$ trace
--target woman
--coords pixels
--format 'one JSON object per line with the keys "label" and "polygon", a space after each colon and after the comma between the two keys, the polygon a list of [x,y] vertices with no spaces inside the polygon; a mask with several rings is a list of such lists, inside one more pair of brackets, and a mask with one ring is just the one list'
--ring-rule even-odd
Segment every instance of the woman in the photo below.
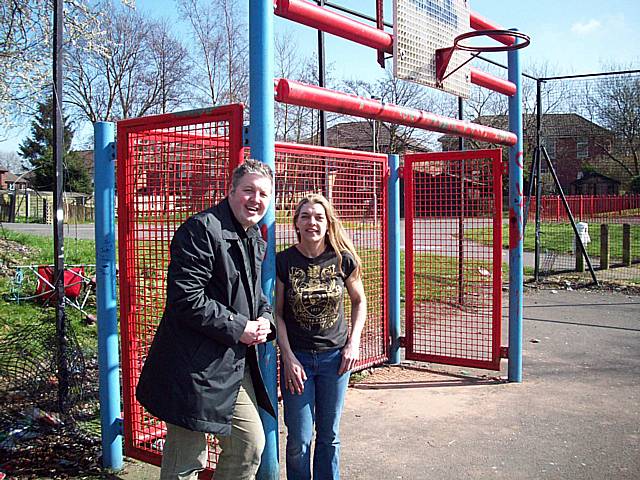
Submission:
{"label": "woman", "polygon": [[[294,224],[298,242],[277,255],[276,306],[278,341],[281,351],[281,381],[285,421],[287,426],[286,467],[288,480],[311,480],[310,461],[314,422],[316,433],[313,467],[313,478],[317,480],[339,479],[339,423],[351,369],[359,359],[360,339],[366,316],[366,302],[361,275],[361,260],[327,199],[320,194],[310,194],[301,200],[295,209]],[[344,290],[345,286],[351,301],[351,330],[344,316]]]}

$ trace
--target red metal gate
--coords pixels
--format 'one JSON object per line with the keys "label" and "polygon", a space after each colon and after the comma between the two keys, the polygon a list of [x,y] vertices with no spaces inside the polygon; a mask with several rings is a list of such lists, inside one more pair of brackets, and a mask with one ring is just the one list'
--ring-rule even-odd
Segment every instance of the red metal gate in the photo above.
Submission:
{"label": "red metal gate", "polygon": [[[140,371],[164,309],[170,242],[177,227],[190,216],[215,204],[225,196],[230,172],[243,159],[242,136],[243,109],[240,104],[205,110],[118,121],[117,157],[118,221],[121,341],[123,385],[125,455],[159,465],[165,431],[164,424],[147,413],[134,398]],[[213,467],[217,459],[217,451],[213,442],[209,451],[209,468]]]}
{"label": "red metal gate", "polygon": [[406,331],[405,342],[407,359],[496,370],[500,370],[501,313],[502,151],[492,150],[460,151],[405,155],[404,160],[405,210]]}

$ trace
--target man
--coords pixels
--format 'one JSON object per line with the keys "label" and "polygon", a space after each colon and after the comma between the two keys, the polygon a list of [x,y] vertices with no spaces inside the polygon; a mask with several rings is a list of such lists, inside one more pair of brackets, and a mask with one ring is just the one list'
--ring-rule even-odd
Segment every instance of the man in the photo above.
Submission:
{"label": "man", "polygon": [[266,391],[258,364],[255,345],[275,338],[271,308],[261,290],[261,264],[267,247],[256,225],[266,212],[272,195],[273,177],[269,166],[254,160],[248,160],[233,171],[229,195],[217,205],[188,219],[176,232],[171,244],[171,258],[168,270],[166,307],[140,376],[136,394],[139,401],[150,413],[167,423],[167,431],[162,458],[161,479],[195,479],[207,462],[206,432],[216,434],[221,450],[216,470],[216,480],[254,479],[266,441],[257,409],[258,405],[274,416],[274,408]]}

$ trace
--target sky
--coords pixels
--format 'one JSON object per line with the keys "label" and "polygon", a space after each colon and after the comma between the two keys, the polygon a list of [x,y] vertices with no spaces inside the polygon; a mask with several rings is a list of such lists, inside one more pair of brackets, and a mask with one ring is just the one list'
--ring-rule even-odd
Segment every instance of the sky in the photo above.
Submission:
{"label": "sky", "polygon": [[[530,36],[532,45],[521,51],[522,68],[525,73],[539,73],[544,65],[546,76],[593,73],[615,69],[640,69],[640,0],[470,0],[470,9],[485,18],[505,28],[515,28]],[[383,75],[383,71],[377,64],[375,51],[326,34],[325,56],[327,64],[332,66],[335,78],[348,80],[361,79],[371,81]],[[316,45],[316,32],[310,28],[276,17],[274,25],[276,32],[288,31],[295,35],[302,52],[309,54]],[[167,18],[175,24],[177,15],[173,0],[136,0],[136,8],[150,16]],[[375,0],[330,0],[334,3],[370,15],[375,14]],[[28,133],[28,128],[11,132],[9,140],[0,143],[0,151],[15,151],[19,143]],[[392,22],[392,0],[385,0],[385,20]],[[494,60],[506,64],[506,53],[491,55]]]}

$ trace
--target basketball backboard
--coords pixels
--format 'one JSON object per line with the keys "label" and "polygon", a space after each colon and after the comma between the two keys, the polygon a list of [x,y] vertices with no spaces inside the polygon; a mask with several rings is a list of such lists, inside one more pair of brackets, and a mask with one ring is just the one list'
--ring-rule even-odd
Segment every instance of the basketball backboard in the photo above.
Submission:
{"label": "basketball backboard", "polygon": [[394,0],[394,75],[399,78],[429,86],[465,98],[469,98],[470,86],[470,74],[469,63],[456,70],[470,58],[470,52],[455,50],[448,66],[444,79],[440,85],[436,78],[436,50],[453,46],[455,37],[470,30],[469,0]]}

